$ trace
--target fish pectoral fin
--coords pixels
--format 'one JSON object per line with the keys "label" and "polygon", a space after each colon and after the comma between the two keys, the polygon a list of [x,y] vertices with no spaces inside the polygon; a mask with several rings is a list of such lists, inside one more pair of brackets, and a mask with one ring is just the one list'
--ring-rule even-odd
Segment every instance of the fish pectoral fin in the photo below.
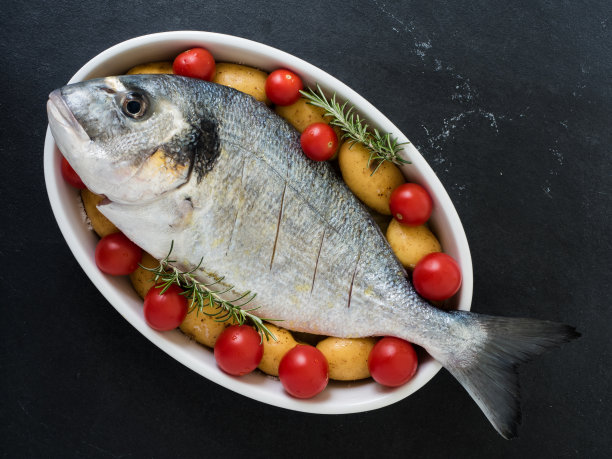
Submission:
{"label": "fish pectoral fin", "polygon": [[[484,341],[475,349],[470,349],[468,358],[461,354],[461,350],[452,352],[444,356],[435,356],[462,385],[475,401],[495,428],[504,438],[509,439],[517,436],[517,428],[521,420],[517,366],[548,350],[580,336],[574,327],[558,323],[533,319],[497,317],[456,311],[452,313],[462,325],[484,332]],[[459,345],[456,349],[463,349],[464,354],[466,350],[464,346]]]}

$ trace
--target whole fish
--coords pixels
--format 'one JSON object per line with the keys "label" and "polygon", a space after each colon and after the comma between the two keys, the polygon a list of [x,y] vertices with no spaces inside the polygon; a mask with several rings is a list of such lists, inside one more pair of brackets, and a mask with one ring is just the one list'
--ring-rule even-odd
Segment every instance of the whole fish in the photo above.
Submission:
{"label": "whole fish", "polygon": [[181,268],[194,269],[203,256],[203,263],[194,275],[205,283],[222,278],[233,289],[227,294],[234,298],[248,291],[257,293],[258,316],[282,319],[283,328],[338,337],[395,336],[422,346],[461,382],[502,437],[514,437],[520,418],[516,365],[578,335],[573,327],[545,321],[496,317],[457,311],[443,311],[428,304],[415,291],[408,276],[363,204],[354,196],[328,163],[311,161],[301,151],[298,132],[265,105],[236,90],[195,79],[166,75],[138,75],[102,78],[66,86],[51,92],[47,106],[50,126],[58,147],[90,190],[107,197],[98,209],[135,243],[158,259],[164,258],[174,240],[173,256]]}

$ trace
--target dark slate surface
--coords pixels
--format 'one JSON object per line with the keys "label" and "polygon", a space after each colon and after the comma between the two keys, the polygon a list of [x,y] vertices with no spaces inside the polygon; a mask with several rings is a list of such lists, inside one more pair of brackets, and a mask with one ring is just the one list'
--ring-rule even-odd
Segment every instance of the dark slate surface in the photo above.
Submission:
{"label": "dark slate surface", "polygon": [[[610,304],[612,250],[608,228],[611,219],[612,5],[609,1],[447,1],[312,3],[226,1],[222,2],[106,1],[17,2],[4,0],[0,34],[2,83],[0,138],[3,230],[1,242],[2,270],[0,449],[5,457],[211,457],[215,455],[261,457],[311,456],[500,457],[609,457],[612,450]],[[83,273],[62,238],[48,204],[43,179],[42,152],[46,121],[44,105],[49,91],[63,84],[88,59],[116,42],[147,33],[183,29],[208,30],[246,37],[290,52],[326,70],[365,96],[409,136],[439,175],[461,215],[472,251],[475,277],[474,310],[487,313],[546,318],[576,325],[584,337],[522,368],[523,422],[519,438],[508,443],[495,433],[472,400],[445,370],[410,398],[387,408],[363,414],[328,416],[300,414],[261,404],[219,387],[177,363],[142,337],[107,303]]]}

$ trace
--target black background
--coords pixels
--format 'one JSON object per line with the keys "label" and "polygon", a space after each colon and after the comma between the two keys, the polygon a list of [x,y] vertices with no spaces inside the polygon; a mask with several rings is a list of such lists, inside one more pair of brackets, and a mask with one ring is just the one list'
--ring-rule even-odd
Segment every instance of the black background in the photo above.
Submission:
{"label": "black background", "polygon": [[[5,457],[210,457],[214,455],[261,457],[309,456],[502,457],[609,457],[612,451],[610,301],[612,249],[608,226],[611,220],[612,4],[608,1],[367,1],[349,2],[154,1],[82,2],[2,1],[0,126],[2,235],[1,242],[1,348],[0,447]],[[544,318],[574,324],[584,337],[525,366],[522,371],[523,421],[519,439],[507,442],[496,434],[464,389],[444,370],[417,393],[390,407],[362,414],[330,416],[302,414],[264,405],[219,387],[177,363],[146,340],[108,304],[85,276],[64,242],[50,210],[44,186],[42,156],[46,123],[45,102],[49,91],[64,84],[88,59],[113,44],[146,33],[187,29],[215,31],[248,38],[285,50],[329,72],[363,95],[405,132],[433,167],[452,198],[465,228],[473,255],[475,282],[473,310],[494,314]]]}

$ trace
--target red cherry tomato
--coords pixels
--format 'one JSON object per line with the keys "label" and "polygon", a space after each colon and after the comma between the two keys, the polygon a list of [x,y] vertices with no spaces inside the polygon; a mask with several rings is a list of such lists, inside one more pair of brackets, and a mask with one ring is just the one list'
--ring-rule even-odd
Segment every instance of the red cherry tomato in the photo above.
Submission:
{"label": "red cherry tomato", "polygon": [[272,72],[266,79],[265,87],[266,95],[270,101],[277,105],[290,105],[297,101],[300,97],[299,91],[303,89],[303,84],[301,78],[290,70],[280,69]]}
{"label": "red cherry tomato", "polygon": [[338,145],[338,139],[336,134],[332,127],[325,123],[311,123],[302,133],[300,139],[301,146],[307,157],[315,161],[325,161],[330,159],[336,152]]}
{"label": "red cherry tomato", "polygon": [[417,263],[413,272],[413,284],[417,292],[426,299],[438,301],[447,299],[453,296],[459,289],[461,285],[462,279],[461,271],[458,264],[453,258],[446,254],[437,252],[429,254],[424,257]]}
{"label": "red cherry tomato", "polygon": [[279,368],[279,378],[286,391],[291,395],[297,398],[309,398],[313,397],[325,389],[328,383],[329,377],[329,370],[328,363],[324,355],[315,347],[308,345],[298,345],[285,354],[280,363]]}
{"label": "red cherry tomato", "polygon": [[192,48],[178,55],[173,62],[173,72],[178,75],[211,81],[215,73],[215,62],[214,58],[210,52],[203,48]]}
{"label": "red cherry tomato", "polygon": [[232,325],[224,330],[219,336],[214,346],[214,355],[218,366],[224,371],[232,375],[241,376],[252,372],[259,364],[263,355],[263,345],[260,334],[252,327],[247,325]]}
{"label": "red cherry tomato", "polygon": [[163,289],[154,287],[150,288],[145,297],[143,309],[145,320],[150,327],[159,331],[167,331],[172,330],[179,326],[185,318],[188,311],[188,299],[182,294],[183,290],[173,283],[164,293],[161,293]]}
{"label": "red cherry tomato", "polygon": [[142,250],[125,236],[123,233],[113,233],[106,236],[99,241],[95,250],[95,260],[99,269],[105,273],[112,275],[126,275],[135,271],[142,257]]}
{"label": "red cherry tomato", "polygon": [[392,214],[398,222],[404,225],[415,226],[424,224],[430,217],[433,205],[432,200],[428,192],[420,185],[413,183],[406,183],[397,187],[392,193],[390,197],[389,206]]}
{"label": "red cherry tomato", "polygon": [[79,189],[87,188],[84,183],[65,158],[66,157],[62,157],[61,168],[61,172],[64,179],[67,182],[72,186]]}
{"label": "red cherry tomato", "polygon": [[371,351],[368,358],[368,367],[373,379],[384,386],[395,387],[403,385],[413,377],[416,372],[418,364],[418,359],[415,351],[412,345],[408,341],[393,337],[385,337],[378,341]]}

